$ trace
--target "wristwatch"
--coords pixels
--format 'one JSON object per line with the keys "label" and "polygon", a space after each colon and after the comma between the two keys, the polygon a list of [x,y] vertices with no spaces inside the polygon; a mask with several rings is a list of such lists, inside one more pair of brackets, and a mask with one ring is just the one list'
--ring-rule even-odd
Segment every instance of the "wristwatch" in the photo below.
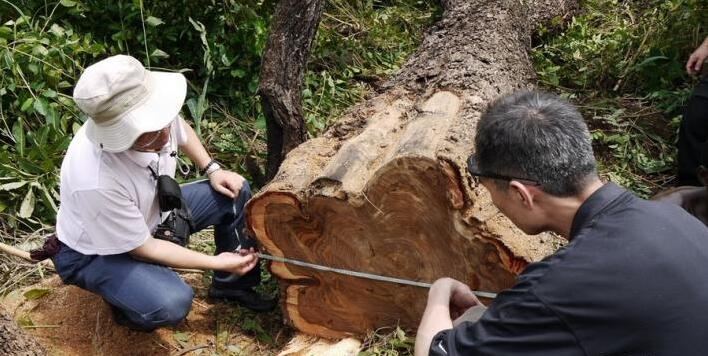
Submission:
{"label": "wristwatch", "polygon": [[215,159],[212,159],[204,168],[205,174],[208,176],[214,172],[221,169],[222,168],[219,164]]}

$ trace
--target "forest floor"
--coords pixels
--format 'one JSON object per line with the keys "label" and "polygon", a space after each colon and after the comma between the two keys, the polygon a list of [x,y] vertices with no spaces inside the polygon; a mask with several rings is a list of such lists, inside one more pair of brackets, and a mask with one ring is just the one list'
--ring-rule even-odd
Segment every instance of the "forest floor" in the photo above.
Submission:
{"label": "forest floor", "polygon": [[[161,328],[149,333],[133,331],[114,322],[109,306],[99,296],[74,286],[64,285],[56,274],[48,273],[36,283],[13,291],[0,300],[0,308],[6,309],[16,321],[45,347],[49,355],[63,356],[76,355],[310,355],[356,355],[361,347],[361,342],[354,339],[337,340],[331,342],[296,333],[293,329],[285,325],[279,309],[266,313],[255,313],[230,302],[207,299],[209,280],[208,274],[196,273],[180,273],[183,279],[192,286],[195,294],[191,310],[185,320],[177,326]],[[197,244],[207,237],[203,234],[197,238]]]}

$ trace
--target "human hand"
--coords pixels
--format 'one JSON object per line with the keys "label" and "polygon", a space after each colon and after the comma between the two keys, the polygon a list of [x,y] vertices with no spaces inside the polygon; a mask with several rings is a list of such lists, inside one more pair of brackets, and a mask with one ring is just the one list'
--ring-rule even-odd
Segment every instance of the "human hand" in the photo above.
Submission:
{"label": "human hand", "polygon": [[481,303],[468,286],[462,282],[449,278],[443,278],[436,281],[431,288],[430,294],[431,296],[436,295],[442,299],[446,298],[449,304],[450,314],[451,319],[456,319],[463,314],[468,309]]}
{"label": "human hand", "polygon": [[209,176],[210,183],[213,189],[233,199],[237,197],[245,180],[241,175],[227,170],[219,169],[219,170],[212,172]]}
{"label": "human hand", "polygon": [[686,70],[688,74],[695,74],[699,73],[704,62],[708,56],[708,36],[699,47],[696,48],[690,56],[686,64]]}
{"label": "human hand", "polygon": [[216,256],[218,268],[215,269],[226,271],[238,275],[243,275],[255,267],[258,261],[258,258],[253,248],[249,250],[242,250],[235,252],[223,252]]}

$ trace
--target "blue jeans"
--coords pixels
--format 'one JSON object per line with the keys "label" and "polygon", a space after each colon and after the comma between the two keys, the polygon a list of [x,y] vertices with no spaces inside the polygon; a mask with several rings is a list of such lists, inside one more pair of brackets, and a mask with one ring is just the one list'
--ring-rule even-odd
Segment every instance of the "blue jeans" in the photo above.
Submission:
{"label": "blue jeans", "polygon": [[[127,253],[112,255],[85,255],[76,251],[61,243],[60,251],[52,258],[58,273],[65,283],[73,284],[102,296],[108,303],[122,310],[130,321],[147,330],[160,326],[177,324],[186,316],[190,309],[193,296],[192,288],[181,279],[178,274],[167,267],[134,259]],[[233,200],[212,189],[208,180],[182,185],[182,193],[192,213],[196,232],[213,225],[216,249],[215,253],[233,250],[239,246],[250,247],[255,245],[255,241],[245,238],[242,231],[244,226],[244,206],[251,196],[249,184],[245,182],[237,198]],[[246,275],[240,277],[220,270],[214,273],[213,283],[216,287],[241,289],[250,288],[260,283],[260,269],[258,265]]]}

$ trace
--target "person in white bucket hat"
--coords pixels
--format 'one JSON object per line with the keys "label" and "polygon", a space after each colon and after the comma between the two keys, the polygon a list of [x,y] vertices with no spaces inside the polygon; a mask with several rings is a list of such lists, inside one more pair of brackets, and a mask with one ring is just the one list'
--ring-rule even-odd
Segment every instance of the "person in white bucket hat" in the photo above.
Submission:
{"label": "person in white bucket hat", "polygon": [[[193,130],[179,115],[186,93],[186,81],[183,74],[149,71],[135,58],[118,54],[87,67],[75,86],[74,101],[89,118],[72,140],[61,167],[60,206],[57,218],[57,248],[52,257],[57,271],[65,283],[73,284],[101,295],[111,306],[117,322],[137,330],[150,331],[157,327],[179,323],[188,314],[194,292],[170,267],[215,270],[208,296],[233,300],[258,312],[275,308],[276,300],[256,293],[252,288],[260,283],[260,271],[254,251],[255,242],[244,234],[244,207],[251,194],[248,183],[240,175],[223,169],[209,155]],[[175,236],[158,229],[175,220],[160,204],[157,181],[175,175],[177,149],[181,149],[207,175],[207,179],[182,185],[179,209],[171,210],[172,214],[185,213],[183,221],[191,222],[192,232],[214,225],[216,254],[209,256],[156,237]]]}

